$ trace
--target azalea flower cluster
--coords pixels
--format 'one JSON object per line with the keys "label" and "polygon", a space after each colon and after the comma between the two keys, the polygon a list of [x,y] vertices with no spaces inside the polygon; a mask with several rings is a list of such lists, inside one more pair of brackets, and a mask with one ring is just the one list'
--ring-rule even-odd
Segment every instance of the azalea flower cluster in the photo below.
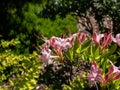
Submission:
{"label": "azalea flower cluster", "polygon": [[99,69],[97,64],[94,60],[94,62],[92,62],[90,73],[87,75],[87,79],[88,79],[91,86],[94,85],[96,85],[96,83],[101,83],[103,87],[108,83],[114,80],[118,80],[116,79],[120,78],[120,72],[119,67],[115,66],[110,60],[111,65],[108,70],[107,75],[106,73],[103,77],[102,73],[102,69]]}
{"label": "azalea flower cluster", "polygon": [[[101,47],[101,50],[103,50],[110,44],[111,44],[112,41],[116,43],[120,46],[120,34],[117,34],[116,37],[114,37],[112,36],[112,32],[108,34],[107,33],[101,34],[97,34],[99,33],[94,32],[92,36],[93,41],[99,46]],[[103,40],[101,43],[102,38]]]}
{"label": "azalea flower cluster", "polygon": [[[52,63],[52,59],[54,58],[58,58],[63,59],[63,56],[62,51],[65,50],[69,49],[70,48],[74,45],[75,39],[78,38],[78,43],[80,44],[86,40],[86,34],[84,33],[78,32],[80,33],[76,33],[72,35],[72,36],[68,38],[64,38],[56,37],[54,36],[49,39],[50,40],[45,40],[45,43],[43,44],[43,48],[41,52],[41,55],[39,55],[40,60],[45,63],[48,64]],[[51,48],[50,50],[51,46],[56,52],[56,54],[52,52]]]}
{"label": "azalea flower cluster", "polygon": [[[63,59],[64,57],[62,53],[62,51],[63,51],[70,48],[74,45],[76,39],[78,40],[78,44],[82,44],[84,41],[88,39],[87,35],[86,34],[82,32],[77,32],[79,33],[76,33],[67,38],[63,38],[57,37],[54,36],[49,39],[50,40],[45,40],[45,43],[43,44],[43,48],[41,52],[41,55],[39,55],[39,59],[46,64],[48,64],[52,63],[52,59],[58,58]],[[108,33],[100,34],[96,32],[94,32],[91,38],[92,39],[92,43],[93,42],[100,47],[102,51],[110,44],[113,42],[117,43],[120,47],[120,34],[117,34],[116,37],[113,37],[112,33],[106,34]],[[55,53],[54,54],[52,50],[51,50],[51,48],[55,50],[57,52]]]}

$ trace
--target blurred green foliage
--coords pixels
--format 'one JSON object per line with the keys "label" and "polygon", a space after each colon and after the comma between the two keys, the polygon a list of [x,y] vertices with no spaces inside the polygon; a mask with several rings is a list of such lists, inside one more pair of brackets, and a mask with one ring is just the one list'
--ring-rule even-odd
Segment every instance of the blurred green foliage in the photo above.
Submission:
{"label": "blurred green foliage", "polygon": [[17,8],[8,9],[8,12],[11,17],[9,17],[10,22],[7,23],[9,23],[11,27],[6,32],[8,33],[6,33],[9,38],[6,39],[15,38],[16,38],[20,40],[21,41],[21,45],[17,48],[22,52],[19,53],[32,53],[33,50],[35,50],[33,46],[33,44],[37,44],[37,43],[41,44],[43,42],[39,40],[35,37],[35,34],[39,36],[43,35],[48,38],[54,35],[56,36],[60,36],[62,32],[63,33],[66,33],[68,30],[72,32],[72,33],[76,31],[77,30],[76,23],[77,23],[75,17],[70,15],[70,14],[68,15],[64,18],[60,18],[58,14],[55,19],[56,20],[52,20],[48,18],[42,18],[41,13],[43,8],[41,4],[26,3],[21,9],[20,15],[17,11]]}
{"label": "blurred green foliage", "polygon": [[33,53],[28,55],[22,54],[17,55],[16,53],[12,51],[11,46],[14,46],[21,43],[17,40],[5,41],[1,40],[0,47],[0,89],[5,89],[5,88],[14,90],[18,89],[20,90],[24,90],[28,89],[30,90],[34,89],[37,82],[37,78],[39,77],[40,69],[41,64],[40,63],[38,59],[37,58],[37,54],[38,53],[34,52]]}
{"label": "blurred green foliage", "polygon": [[89,87],[88,83],[89,85],[88,81],[84,80],[83,78],[77,77],[77,78],[71,81],[70,84],[71,85],[64,85],[63,89],[64,87],[64,90],[87,90],[87,87]]}

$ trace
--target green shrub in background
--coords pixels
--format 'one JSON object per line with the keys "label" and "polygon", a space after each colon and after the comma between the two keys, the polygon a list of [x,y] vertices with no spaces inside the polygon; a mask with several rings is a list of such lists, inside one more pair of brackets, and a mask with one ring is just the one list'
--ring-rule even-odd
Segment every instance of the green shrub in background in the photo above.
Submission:
{"label": "green shrub in background", "polygon": [[37,60],[37,56],[36,52],[34,52],[31,54],[26,55],[24,54],[19,54],[19,55],[14,52],[13,52],[11,48],[12,48],[16,45],[21,43],[16,39],[13,40],[9,41],[7,41],[1,40],[0,47],[0,89],[6,89],[10,90],[8,89],[15,90],[30,90],[34,89],[37,82],[37,78],[39,77],[40,71],[40,65],[41,65],[38,59]]}
{"label": "green shrub in background", "polygon": [[10,10],[9,11],[10,17],[11,15],[10,22],[11,20],[10,26],[15,26],[10,28],[11,29],[8,33],[7,31],[9,37],[12,38],[17,38],[21,41],[21,45],[20,45],[17,47],[20,53],[30,53],[28,52],[32,53],[33,49],[34,51],[35,49],[33,46],[33,44],[37,44],[37,43],[41,44],[43,42],[39,40],[34,36],[35,34],[39,36],[44,35],[49,38],[50,37],[54,35],[56,36],[60,36],[61,33],[67,33],[69,31],[73,33],[74,32],[77,30],[76,24],[77,22],[76,23],[76,18],[70,14],[69,14],[64,18],[59,17],[59,15],[58,14],[54,20],[52,20],[48,18],[42,18],[41,14],[42,12],[43,6],[42,8],[41,4],[26,3],[22,8],[22,10],[19,15],[17,12],[17,9],[13,8]]}
{"label": "green shrub in background", "polygon": [[41,22],[39,26],[41,34],[42,34],[46,37],[47,36],[49,38],[53,36],[60,36],[61,34],[65,34],[69,32],[69,30],[72,34],[73,33],[77,31],[76,23],[77,25],[75,18],[73,16],[69,15],[67,15],[66,18],[61,19],[58,15],[54,21],[53,21],[48,18],[49,19],[45,19],[41,18]]}

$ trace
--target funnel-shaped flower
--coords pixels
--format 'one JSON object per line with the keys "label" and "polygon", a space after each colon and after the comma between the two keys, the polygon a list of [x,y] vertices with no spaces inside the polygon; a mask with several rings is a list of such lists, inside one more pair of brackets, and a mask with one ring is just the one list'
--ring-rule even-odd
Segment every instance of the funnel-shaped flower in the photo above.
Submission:
{"label": "funnel-shaped flower", "polygon": [[96,62],[94,61],[92,64],[90,72],[87,76],[87,77],[89,81],[90,85],[95,85],[96,82],[103,82],[103,79],[101,73],[102,75],[102,69],[99,69]]}
{"label": "funnel-shaped flower", "polygon": [[77,37],[78,39],[78,43],[80,44],[86,40],[86,34],[81,32],[79,32]]}
{"label": "funnel-shaped flower", "polygon": [[105,34],[97,34],[95,31],[92,36],[93,41],[98,45],[100,45],[100,42],[102,38],[104,35]]}
{"label": "funnel-shaped flower", "polygon": [[47,51],[49,52],[50,43],[49,39],[48,41],[47,39],[43,45],[43,48]]}
{"label": "funnel-shaped flower", "polygon": [[76,33],[74,34],[68,38],[67,38],[71,45],[73,46],[76,38],[78,34],[79,33]]}
{"label": "funnel-shaped flower", "polygon": [[111,38],[113,39],[113,42],[117,43],[120,47],[120,34],[117,34],[115,38]]}
{"label": "funnel-shaped flower", "polygon": [[104,38],[102,44],[101,50],[105,49],[112,41],[112,33],[107,34],[106,32],[104,35]]}
{"label": "funnel-shaped flower", "polygon": [[[108,33],[102,34],[98,34],[95,32],[94,32],[92,37],[94,42],[101,47],[101,50],[104,50],[112,41],[112,33],[106,34]],[[103,41],[102,39],[103,37]]]}
{"label": "funnel-shaped flower", "polygon": [[69,39],[65,39],[56,37],[52,37],[50,40],[50,45],[57,51],[60,56],[62,56],[62,51],[66,49],[71,48],[71,46],[72,46],[68,40]]}
{"label": "funnel-shaped flower", "polygon": [[105,76],[105,82],[109,82],[117,79],[120,78],[120,72],[119,67],[115,66],[110,60],[111,66],[109,68],[108,72]]}
{"label": "funnel-shaped flower", "polygon": [[51,64],[52,62],[52,60],[50,59],[54,58],[58,58],[58,56],[52,56],[51,54],[51,50],[49,49],[45,50],[47,49],[43,49],[41,52],[41,55],[39,55],[39,59],[44,63],[47,64]]}

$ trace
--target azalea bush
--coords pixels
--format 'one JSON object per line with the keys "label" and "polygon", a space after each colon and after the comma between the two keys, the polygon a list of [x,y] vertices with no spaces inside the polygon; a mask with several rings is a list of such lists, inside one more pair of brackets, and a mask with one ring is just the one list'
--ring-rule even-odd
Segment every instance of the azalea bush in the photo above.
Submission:
{"label": "azalea bush", "polygon": [[[65,85],[63,85],[63,88],[66,90],[76,90],[78,89],[83,90],[89,88],[93,88],[106,90],[107,89],[111,90],[116,89],[114,90],[120,89],[119,85],[120,77],[120,73],[119,66],[114,65],[118,63],[117,61],[120,57],[119,49],[120,43],[120,34],[118,34],[115,36],[111,33],[113,32],[107,33],[103,33],[103,34],[96,32],[92,32],[94,33],[90,36],[89,37],[86,33],[80,32],[79,32],[64,38],[56,37],[54,36],[49,39],[44,39],[45,43],[40,47],[42,49],[40,53],[39,58],[44,64],[46,66],[48,66],[58,62],[67,66],[69,64],[65,62],[70,62],[72,68],[73,66],[78,67],[85,66],[83,67],[88,69],[81,69],[79,73],[69,80],[71,81]],[[84,65],[83,63],[88,63],[88,65]],[[70,78],[72,74],[71,72],[70,76]]]}

